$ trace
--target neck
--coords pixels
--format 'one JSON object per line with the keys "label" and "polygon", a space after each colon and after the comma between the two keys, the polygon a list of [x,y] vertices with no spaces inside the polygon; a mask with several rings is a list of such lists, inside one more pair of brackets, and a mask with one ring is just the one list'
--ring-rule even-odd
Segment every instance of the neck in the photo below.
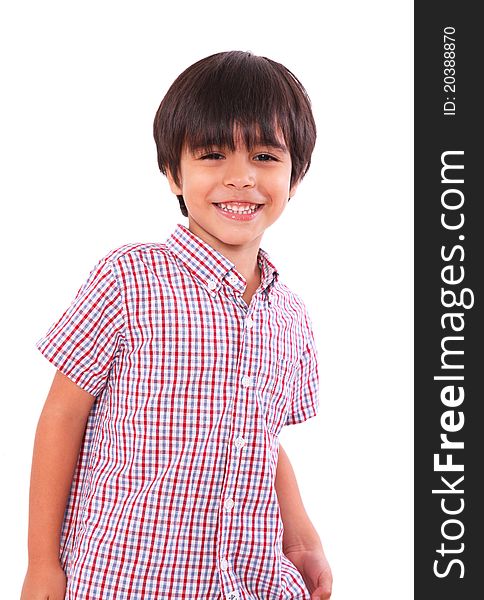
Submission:
{"label": "neck", "polygon": [[236,247],[220,248],[215,248],[219,251],[234,264],[237,270],[246,280],[248,285],[255,280],[260,281],[260,269],[257,260],[259,247],[257,246],[249,249],[245,247],[242,251]]}

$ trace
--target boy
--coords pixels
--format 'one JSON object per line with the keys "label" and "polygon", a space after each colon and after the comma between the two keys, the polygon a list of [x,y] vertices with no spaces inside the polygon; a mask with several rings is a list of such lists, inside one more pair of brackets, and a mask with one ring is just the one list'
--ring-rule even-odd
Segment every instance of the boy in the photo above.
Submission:
{"label": "boy", "polygon": [[246,52],[223,52],[199,61],[178,76],[161,103],[153,124],[159,164],[188,219],[188,228],[179,225],[166,243],[128,244],[112,251],[99,261],[67,310],[36,346],[58,368],[37,428],[32,470],[29,535],[29,564],[21,599],[88,599],[311,600],[331,596],[331,573],[318,536],[305,512],[289,460],[277,440],[282,427],[314,416],[317,411],[318,377],[315,347],[309,319],[302,301],[279,281],[278,273],[260,244],[263,233],[280,215],[309,166],[316,133],[308,97],[298,80],[282,65]]}

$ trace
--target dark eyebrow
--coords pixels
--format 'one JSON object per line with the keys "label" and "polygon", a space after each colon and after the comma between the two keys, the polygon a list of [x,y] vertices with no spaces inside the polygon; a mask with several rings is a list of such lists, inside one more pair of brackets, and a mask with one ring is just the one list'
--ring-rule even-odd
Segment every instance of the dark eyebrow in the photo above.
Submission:
{"label": "dark eyebrow", "polygon": [[[275,150],[279,150],[284,153],[288,153],[288,150],[285,144],[277,142],[265,142],[261,140],[255,141],[254,147],[260,146]],[[201,151],[205,151],[210,152],[220,148],[224,148],[225,146],[214,143],[212,144],[198,144],[191,146],[189,150],[194,154]]]}
{"label": "dark eyebrow", "polygon": [[274,142],[269,143],[265,143],[261,141],[262,142],[257,142],[255,145],[263,146],[268,148],[283,151],[281,152],[286,153],[288,152],[287,148],[284,144],[280,143],[272,143]]}

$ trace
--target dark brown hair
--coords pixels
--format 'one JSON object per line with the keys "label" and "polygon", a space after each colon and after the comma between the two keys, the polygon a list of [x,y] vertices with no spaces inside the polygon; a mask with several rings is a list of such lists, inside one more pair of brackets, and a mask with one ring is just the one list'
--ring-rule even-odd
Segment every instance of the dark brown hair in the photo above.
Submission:
{"label": "dark brown hair", "polygon": [[[224,147],[235,151],[234,130],[237,125],[249,150],[257,144],[278,145],[277,131],[280,127],[292,161],[291,186],[302,178],[309,168],[316,137],[316,129],[309,98],[300,81],[283,65],[264,57],[256,56],[249,52],[230,51],[215,54],[198,61],[181,73],[168,90],[157,111],[154,122],[154,133],[160,170],[165,176],[169,170],[178,186],[181,153],[185,145],[191,150],[199,148]],[[182,215],[189,216],[182,195],[178,196]]]}

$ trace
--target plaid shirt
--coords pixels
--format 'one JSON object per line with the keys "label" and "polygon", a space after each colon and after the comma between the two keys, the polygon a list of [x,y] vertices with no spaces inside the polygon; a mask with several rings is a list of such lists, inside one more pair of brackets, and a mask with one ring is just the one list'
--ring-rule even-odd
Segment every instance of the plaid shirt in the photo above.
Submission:
{"label": "plaid shirt", "polygon": [[68,577],[66,599],[99,599],[306,600],[310,597],[300,573],[282,552],[283,527],[274,483],[278,459],[279,433],[284,425],[299,423],[315,415],[318,407],[318,372],[315,346],[310,321],[302,301],[278,280],[278,274],[263,249],[258,250],[261,284],[248,307],[242,297],[246,283],[229,260],[180,224],[165,243],[128,244],[112,251],[98,262],[66,311],[37,344],[38,349],[65,375],[96,398],[88,422],[64,518],[61,540],[61,561]]}

